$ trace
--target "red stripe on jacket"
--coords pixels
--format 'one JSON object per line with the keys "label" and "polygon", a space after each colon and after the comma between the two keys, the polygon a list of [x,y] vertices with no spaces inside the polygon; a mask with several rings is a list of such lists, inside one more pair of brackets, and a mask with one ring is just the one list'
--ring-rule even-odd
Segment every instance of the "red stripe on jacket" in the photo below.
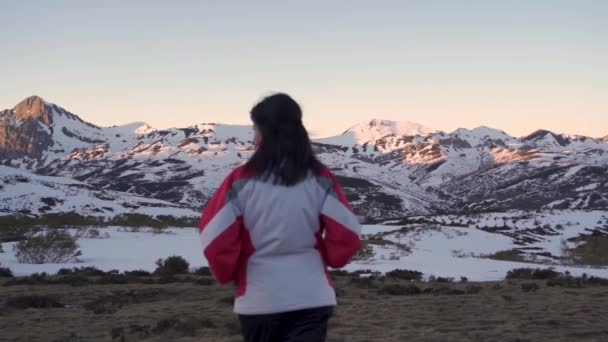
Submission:
{"label": "red stripe on jacket", "polygon": [[[252,253],[253,245],[245,228],[243,222],[243,218],[240,214],[227,228],[207,245],[203,252],[208,262],[211,272],[219,283],[225,284],[239,280],[244,281],[245,267],[240,265],[247,262],[247,259]],[[239,167],[229,174],[206,205],[199,222],[199,232],[202,233],[207,226],[224,207],[226,205],[233,205],[227,201],[228,197],[233,185],[236,180],[248,178],[242,167]],[[241,256],[243,246],[247,246],[249,251],[246,259]]]}
{"label": "red stripe on jacket", "polygon": [[[357,252],[361,246],[359,235],[332,218],[328,216],[321,214],[321,222],[325,231],[325,236],[322,241],[323,245],[325,261],[327,265],[333,268],[341,268],[348,264],[352,258]],[[346,209],[352,213],[353,211],[343,191],[336,178],[328,168],[324,168],[321,172],[320,176],[328,178],[332,181],[332,189],[338,200]]]}

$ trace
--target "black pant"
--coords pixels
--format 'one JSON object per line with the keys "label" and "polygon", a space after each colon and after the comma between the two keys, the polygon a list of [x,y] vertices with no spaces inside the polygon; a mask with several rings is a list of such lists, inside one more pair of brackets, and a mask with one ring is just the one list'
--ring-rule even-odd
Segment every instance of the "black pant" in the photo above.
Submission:
{"label": "black pant", "polygon": [[331,316],[333,311],[333,306],[316,308],[293,311],[275,314],[255,315],[239,315],[242,333],[245,342],[324,342],[326,337],[328,321]]}

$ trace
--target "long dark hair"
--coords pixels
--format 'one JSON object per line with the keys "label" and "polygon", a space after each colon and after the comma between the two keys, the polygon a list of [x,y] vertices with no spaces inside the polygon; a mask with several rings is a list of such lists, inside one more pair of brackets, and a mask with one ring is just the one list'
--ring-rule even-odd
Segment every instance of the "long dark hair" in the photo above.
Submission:
{"label": "long dark hair", "polygon": [[253,107],[250,113],[253,122],[261,135],[261,142],[256,151],[245,165],[246,170],[253,172],[255,176],[266,180],[273,175],[275,184],[291,186],[306,178],[310,171],[317,173],[323,168],[322,163],[315,157],[309,136],[302,123],[302,112],[300,106],[288,94],[278,93],[265,98]]}

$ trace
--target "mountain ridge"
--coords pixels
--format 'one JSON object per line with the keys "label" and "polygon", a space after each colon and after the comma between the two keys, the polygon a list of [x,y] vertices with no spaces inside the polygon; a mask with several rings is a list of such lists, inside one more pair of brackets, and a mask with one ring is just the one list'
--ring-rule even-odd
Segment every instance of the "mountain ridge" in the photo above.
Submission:
{"label": "mountain ridge", "polygon": [[[351,127],[341,135],[313,140],[313,147],[320,159],[336,173],[357,213],[369,219],[387,218],[416,214],[426,214],[458,210],[483,210],[489,208],[526,208],[563,207],[601,209],[608,208],[608,145],[605,141],[582,136],[559,135],[546,130],[540,130],[522,138],[516,138],[498,129],[482,126],[471,129],[460,128],[450,132],[434,131],[416,123],[374,119]],[[155,129],[143,122],[107,127],[96,126],[65,110],[38,97],[28,98],[21,110],[27,118],[17,123],[11,110],[0,111],[0,149],[0,164],[40,175],[78,180],[101,190],[115,191],[137,196],[145,196],[192,208],[201,207],[230,170],[245,161],[254,151],[251,126],[202,123],[183,128]],[[45,124],[45,114],[52,124]]]}

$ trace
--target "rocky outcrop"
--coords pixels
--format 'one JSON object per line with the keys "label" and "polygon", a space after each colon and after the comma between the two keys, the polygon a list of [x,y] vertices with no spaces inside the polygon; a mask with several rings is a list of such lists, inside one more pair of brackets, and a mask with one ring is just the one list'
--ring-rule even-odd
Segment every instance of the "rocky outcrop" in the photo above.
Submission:
{"label": "rocky outcrop", "polygon": [[52,132],[52,108],[39,97],[33,96],[22,101],[11,110],[5,110],[0,113],[0,159],[9,159],[25,157],[37,158],[41,158],[43,153],[48,147],[53,145]]}

